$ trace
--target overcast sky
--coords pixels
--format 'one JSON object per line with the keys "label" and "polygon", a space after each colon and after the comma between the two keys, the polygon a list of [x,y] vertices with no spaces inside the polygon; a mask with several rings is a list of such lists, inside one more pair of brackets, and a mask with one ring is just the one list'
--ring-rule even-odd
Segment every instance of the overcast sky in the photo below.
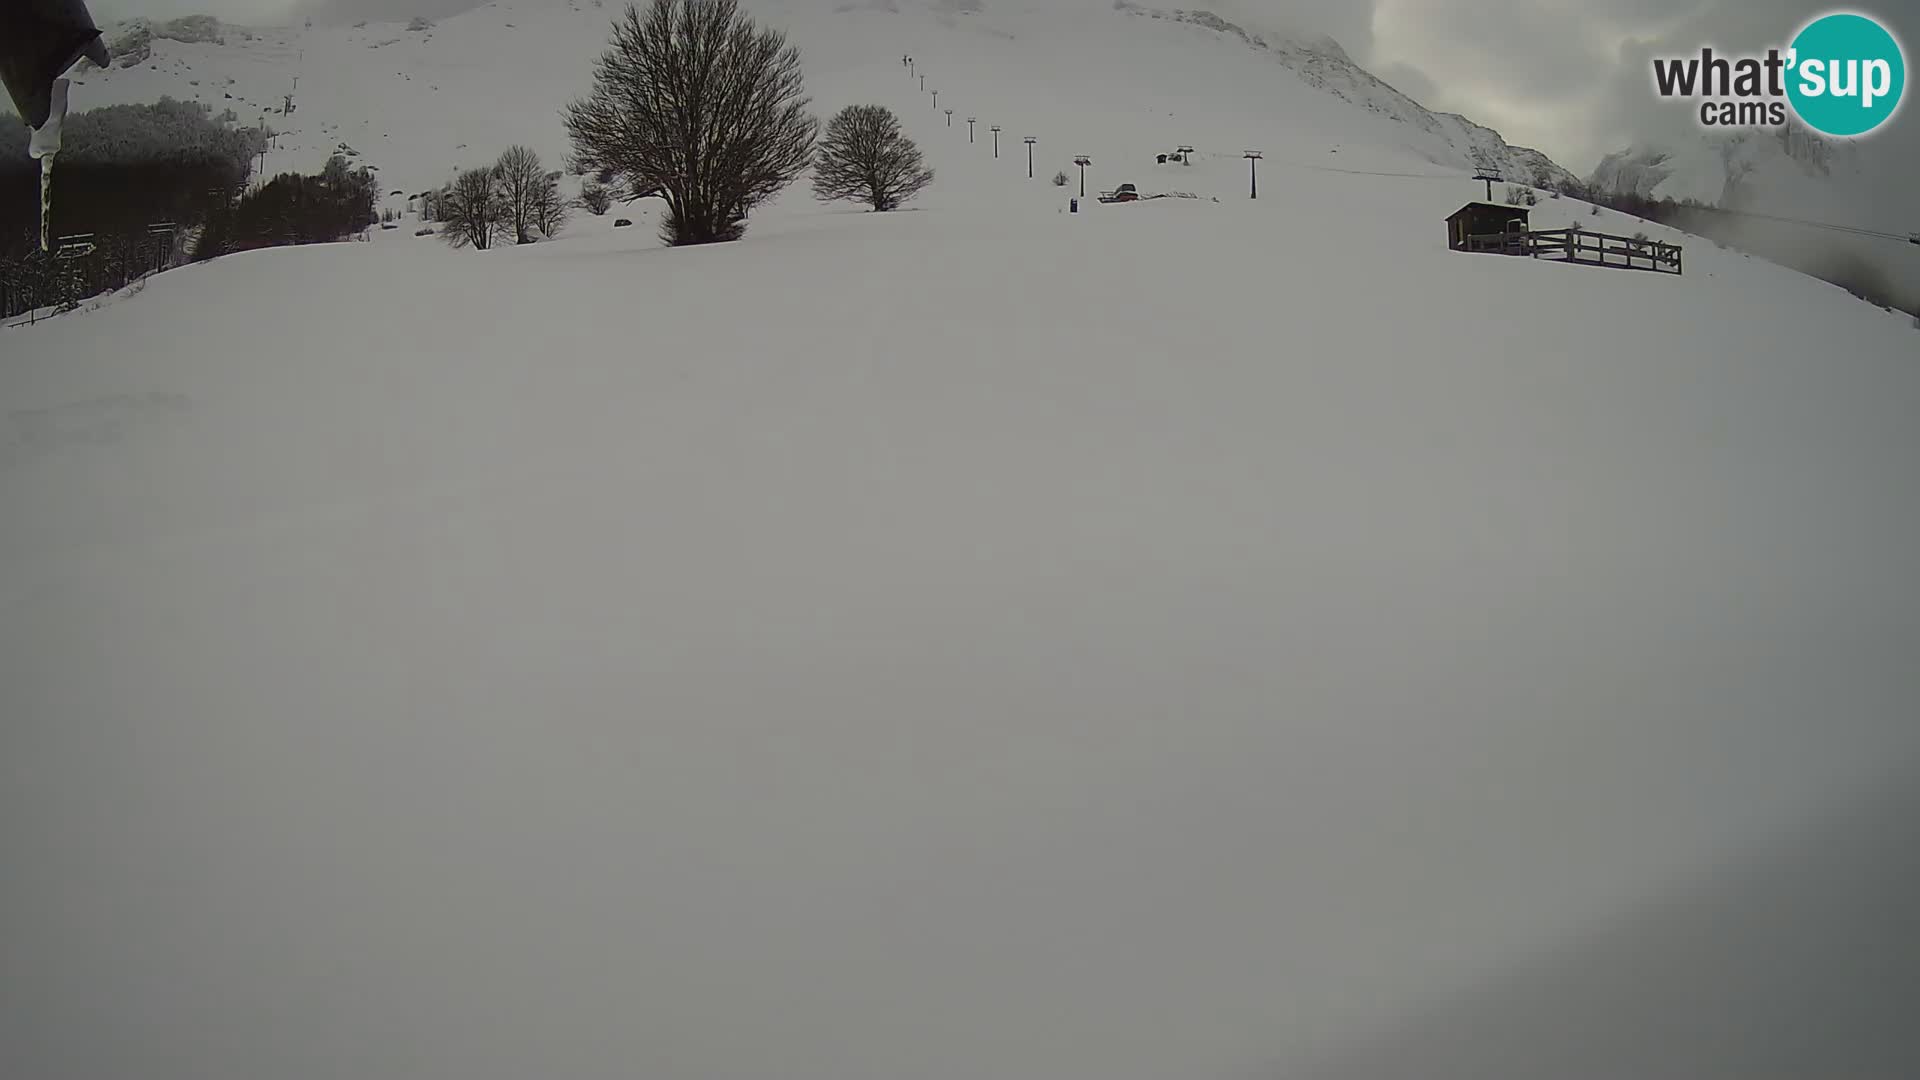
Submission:
{"label": "overcast sky", "polygon": [[[1143,0],[1169,7],[1207,8],[1263,29],[1317,30],[1336,37],[1358,61],[1429,107],[1459,112],[1501,131],[1510,141],[1539,148],[1578,174],[1588,174],[1602,154],[1634,141],[1693,130],[1694,114],[1684,106],[1657,101],[1649,91],[1649,56],[1694,52],[1707,43],[1723,49],[1747,49],[1782,43],[1798,26],[1831,5],[1800,0]],[[154,17],[206,11],[234,21],[285,22],[295,10],[327,9],[391,18],[422,14],[437,18],[481,0],[95,0],[101,18],[137,11]],[[1881,15],[1898,30],[1920,34],[1920,0],[1866,0],[1850,7]],[[1899,133],[1920,149],[1920,122],[1906,122]]]}

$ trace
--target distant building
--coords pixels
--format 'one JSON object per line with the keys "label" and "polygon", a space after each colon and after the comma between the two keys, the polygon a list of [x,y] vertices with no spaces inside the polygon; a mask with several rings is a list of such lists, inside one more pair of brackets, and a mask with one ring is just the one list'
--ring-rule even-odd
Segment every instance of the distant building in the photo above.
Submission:
{"label": "distant building", "polygon": [[1525,237],[1529,230],[1529,210],[1524,207],[1476,200],[1467,204],[1447,218],[1449,247],[1454,250],[1505,253],[1519,253],[1524,250]]}

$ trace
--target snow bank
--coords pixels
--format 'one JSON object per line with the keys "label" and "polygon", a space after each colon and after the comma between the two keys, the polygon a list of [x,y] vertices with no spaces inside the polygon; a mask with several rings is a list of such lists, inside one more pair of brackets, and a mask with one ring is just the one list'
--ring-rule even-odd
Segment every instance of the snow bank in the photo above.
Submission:
{"label": "snow bank", "polygon": [[[1354,224],[1290,205],[1169,201],[1060,215],[1049,207],[793,217],[726,249],[652,250],[642,230],[483,256],[397,243],[256,252],[157,277],[142,295],[1,338],[0,831],[16,927],[1,1034],[33,1075],[518,1077],[636,1075],[1138,1078],[1273,1075],[1663,896],[1699,886],[1880,777],[1915,775],[1919,577],[1913,330],[1791,273],[1707,251],[1677,280],[1443,252],[1439,216],[1417,202]],[[1378,251],[1405,221],[1427,221],[1435,244],[1370,259],[1309,257],[1336,238]]]}
{"label": "snow bank", "polygon": [[[1920,432],[1916,334],[1905,321],[1794,273],[1691,243],[1683,279],[1447,252],[1443,216],[1480,192],[1384,134],[1405,128],[1330,104],[1230,109],[1253,54],[1096,83],[1103,60],[1049,53],[995,21],[998,9],[902,24],[878,11],[807,46],[822,109],[862,99],[895,106],[940,172],[916,209],[887,216],[816,207],[802,189],[756,217],[746,242],[665,252],[652,243],[651,203],[578,220],[574,240],[478,254],[384,233],[379,242],[254,252],[156,276],[141,294],[0,336],[0,864],[9,867],[1,1039],[24,1076],[489,1079],[698,1075],[789,1080],[1159,1080],[1348,1075],[1755,1075],[1717,1047],[1769,1046],[1781,1076],[1892,1046],[1898,1024],[1785,1023],[1783,989],[1904,1001],[1847,965],[1903,908],[1846,911],[1778,886],[1782,852],[1804,855],[1811,825],[1920,778]],[[1843,895],[1904,898],[1911,844],[1844,844],[1834,860],[1787,860]],[[1206,196],[1067,212],[1052,171],[1092,154],[1089,182]],[[518,142],[532,112],[459,113],[447,144]],[[983,140],[970,146],[909,84],[897,58],[910,48]],[[1541,226],[1644,227],[1543,200]],[[446,153],[423,146],[388,186],[416,191]],[[1149,62],[1166,44],[1150,27],[1102,42]],[[1261,200],[1245,199],[1248,130],[1264,141]],[[1840,834],[1888,838],[1897,802]],[[1151,157],[1193,143],[1194,165],[1156,174]],[[1017,137],[1040,137],[1037,178],[1027,181]],[[433,77],[481,82],[488,70],[443,67]]]}

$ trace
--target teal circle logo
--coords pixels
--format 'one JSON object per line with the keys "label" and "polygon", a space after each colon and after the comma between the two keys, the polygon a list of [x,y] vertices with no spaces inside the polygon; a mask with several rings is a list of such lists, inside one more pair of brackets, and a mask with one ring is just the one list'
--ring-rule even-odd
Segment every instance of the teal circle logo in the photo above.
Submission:
{"label": "teal circle logo", "polygon": [[1888,29],[1870,17],[1850,13],[1824,15],[1805,26],[1791,42],[1788,97],[1796,114],[1809,128],[1834,137],[1864,136],[1882,126],[1897,113],[1905,91],[1905,58],[1899,43]]}

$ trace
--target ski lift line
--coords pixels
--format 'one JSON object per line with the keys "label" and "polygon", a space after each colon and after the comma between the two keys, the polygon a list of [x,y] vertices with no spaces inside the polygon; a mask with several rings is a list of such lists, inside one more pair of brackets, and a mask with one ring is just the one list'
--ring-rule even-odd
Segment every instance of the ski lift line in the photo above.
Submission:
{"label": "ski lift line", "polygon": [[[1874,229],[1725,208],[1709,207],[1711,211],[1826,230],[1838,233],[1920,245],[1920,233],[1897,233]],[[1454,174],[1402,172],[1354,169],[1270,159],[1269,163],[1307,170],[1349,175],[1377,176],[1395,178],[1457,181],[1462,178]]]}

